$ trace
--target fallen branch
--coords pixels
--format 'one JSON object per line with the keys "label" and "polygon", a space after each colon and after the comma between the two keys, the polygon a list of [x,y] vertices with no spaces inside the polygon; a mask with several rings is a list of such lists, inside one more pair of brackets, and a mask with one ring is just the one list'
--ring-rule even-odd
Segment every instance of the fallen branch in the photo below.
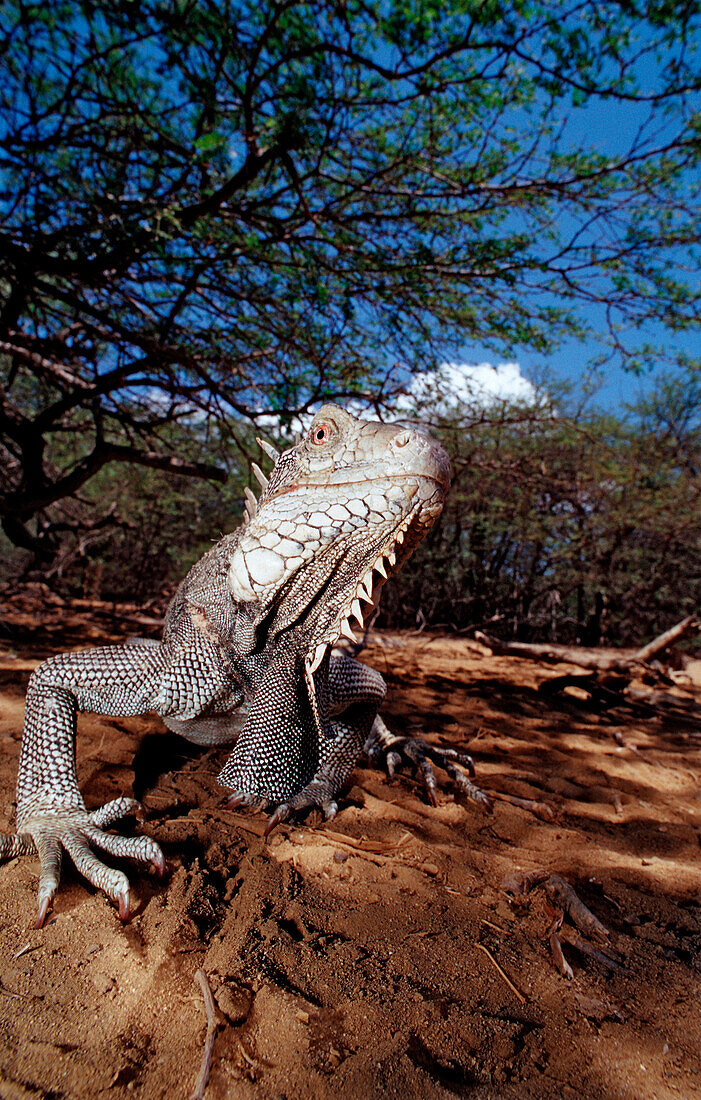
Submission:
{"label": "fallen branch", "polygon": [[204,1000],[207,1024],[204,1049],[199,1073],[195,1088],[189,1100],[203,1100],[210,1073],[213,1050],[216,1033],[220,1022],[220,1018],[214,1002],[208,980],[204,970],[198,968],[195,977],[200,986]]}
{"label": "fallen branch", "polygon": [[639,649],[618,654],[605,653],[592,648],[545,643],[527,643],[499,640],[477,630],[474,635],[475,639],[488,647],[498,655],[515,656],[548,663],[564,662],[601,672],[609,671],[630,673],[638,666],[643,666],[681,637],[699,628],[700,623],[695,615],[690,615]]}
{"label": "fallen branch", "polygon": [[488,647],[497,655],[514,656],[546,663],[567,663],[576,664],[584,668],[590,668],[603,671],[621,671],[630,666],[631,657],[617,657],[582,647],[560,645],[553,643],[526,643],[500,640],[478,631],[474,634],[475,639]]}
{"label": "fallen branch", "polygon": [[635,655],[635,662],[646,663],[652,658],[669,647],[672,643],[701,625],[695,615],[690,615],[666,631],[638,650]]}

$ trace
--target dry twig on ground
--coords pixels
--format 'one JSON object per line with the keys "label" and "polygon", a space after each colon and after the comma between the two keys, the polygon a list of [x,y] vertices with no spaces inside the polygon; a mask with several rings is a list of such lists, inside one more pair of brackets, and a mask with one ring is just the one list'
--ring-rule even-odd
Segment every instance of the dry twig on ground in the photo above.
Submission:
{"label": "dry twig on ground", "polygon": [[216,1033],[221,1020],[215,1005],[207,977],[203,969],[197,970],[195,977],[201,988],[204,1000],[207,1024],[204,1049],[199,1073],[195,1088],[191,1095],[190,1100],[203,1100],[210,1073],[213,1050]]}

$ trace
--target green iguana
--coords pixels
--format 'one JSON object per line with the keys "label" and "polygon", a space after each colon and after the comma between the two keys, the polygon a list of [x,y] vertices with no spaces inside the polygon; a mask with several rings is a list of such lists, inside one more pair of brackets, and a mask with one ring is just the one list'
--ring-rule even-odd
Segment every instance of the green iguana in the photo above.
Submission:
{"label": "green iguana", "polygon": [[93,850],[150,863],[162,874],[166,865],[159,845],[148,836],[122,837],[105,830],[139,806],[132,798],[120,798],[96,810],[87,810],[78,787],[75,764],[76,714],[85,711],[117,717],[155,711],[170,729],[198,744],[235,743],[218,780],[232,791],[231,804],[276,807],[267,829],[290,815],[318,806],[328,819],[336,813],[336,798],[364,748],[375,760],[384,753],[390,771],[405,757],[421,770],[433,800],[436,784],[430,761],[443,767],[475,801],[487,801],[455,764],[469,759],[408,738],[393,738],[377,714],[386,690],[380,674],[332,648],[342,637],[353,637],[351,622],[362,626],[377,605],[384,581],[404,563],[439,516],[450,481],[450,464],[443,449],[424,435],[406,428],[361,420],[333,405],[322,406],[301,442],[279,455],[267,443],[260,444],[276,462],[269,481],[254,467],[263,490],[258,502],[249,490],[244,526],[221,540],[189,572],[168,608],[162,642],[147,641],[58,655],[38,665],[29,682],[17,791],[17,836],[0,837],[0,858],[38,852],[40,863],[37,927],[42,925],[59,883],[63,850],[82,875],[116,902],[123,920],[129,916],[129,884],[125,875],[100,861]]}

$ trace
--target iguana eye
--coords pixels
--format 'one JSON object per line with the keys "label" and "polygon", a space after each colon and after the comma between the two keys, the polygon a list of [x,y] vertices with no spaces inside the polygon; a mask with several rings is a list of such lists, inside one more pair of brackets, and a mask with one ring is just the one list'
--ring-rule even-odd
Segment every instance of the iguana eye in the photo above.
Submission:
{"label": "iguana eye", "polygon": [[330,440],[332,433],[332,429],[330,425],[325,423],[323,423],[316,426],[312,431],[312,442],[316,445],[322,445]]}

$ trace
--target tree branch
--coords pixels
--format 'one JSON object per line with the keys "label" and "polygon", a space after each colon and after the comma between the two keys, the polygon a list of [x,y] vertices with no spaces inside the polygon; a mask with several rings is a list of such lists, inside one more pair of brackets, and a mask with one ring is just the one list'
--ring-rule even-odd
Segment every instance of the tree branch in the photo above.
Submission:
{"label": "tree branch", "polygon": [[86,482],[104,466],[111,461],[125,462],[161,470],[182,476],[196,477],[224,483],[228,476],[225,470],[216,466],[198,462],[186,461],[175,456],[168,456],[99,439],[92,451],[67,474],[30,494],[25,490],[6,495],[1,505],[6,516],[27,517],[65,497],[74,495]]}

